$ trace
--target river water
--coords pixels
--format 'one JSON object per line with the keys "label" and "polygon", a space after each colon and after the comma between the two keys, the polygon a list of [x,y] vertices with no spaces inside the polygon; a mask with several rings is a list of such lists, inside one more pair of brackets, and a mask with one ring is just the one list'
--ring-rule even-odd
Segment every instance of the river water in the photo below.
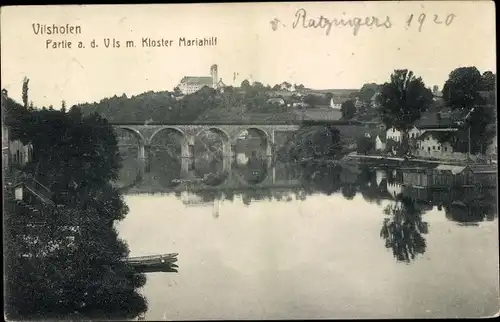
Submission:
{"label": "river water", "polygon": [[[232,161],[226,181],[208,185],[198,183],[174,185],[171,178],[196,177],[204,176],[198,172],[182,173],[182,167],[161,158],[152,163],[150,171],[143,172],[132,157],[125,161],[121,177],[122,186],[130,185],[124,198],[130,209],[128,216],[118,224],[120,235],[129,245],[132,256],[178,252],[178,273],[147,273],[147,282],[141,291],[150,302],[145,320],[254,319],[456,317],[483,317],[497,314],[499,306],[499,292],[498,221],[495,191],[474,192],[480,196],[465,200],[454,192],[436,194],[431,191],[423,198],[405,190],[398,181],[399,169],[371,169],[360,166],[338,167],[309,167],[295,171],[285,164],[258,162],[252,168],[244,157]],[[211,165],[206,168],[223,170],[224,166]]]}

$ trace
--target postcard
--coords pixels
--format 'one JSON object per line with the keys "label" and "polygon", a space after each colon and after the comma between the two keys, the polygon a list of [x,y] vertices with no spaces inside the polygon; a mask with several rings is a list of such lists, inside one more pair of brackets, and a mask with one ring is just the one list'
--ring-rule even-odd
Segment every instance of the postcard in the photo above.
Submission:
{"label": "postcard", "polygon": [[495,4],[489,1],[362,1],[358,2],[315,2],[107,5],[6,6],[1,9],[2,152],[4,207],[5,314],[6,320],[174,320],[464,318],[498,316],[500,303],[497,177],[497,125]]}

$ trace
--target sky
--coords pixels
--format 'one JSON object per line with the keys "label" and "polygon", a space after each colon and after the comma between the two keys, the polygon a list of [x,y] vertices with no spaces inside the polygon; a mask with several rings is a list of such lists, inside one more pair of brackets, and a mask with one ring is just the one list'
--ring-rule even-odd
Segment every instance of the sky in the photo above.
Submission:
{"label": "sky", "polygon": [[[466,66],[475,66],[482,72],[489,70],[496,72],[496,52],[494,3],[489,1],[438,1],[414,2],[390,1],[385,2],[271,3],[235,4],[180,4],[158,5],[3,7],[1,13],[1,83],[13,99],[21,101],[22,81],[25,76],[29,78],[29,99],[36,106],[53,105],[57,109],[64,99],[68,106],[79,103],[98,101],[106,97],[125,94],[130,96],[149,91],[172,90],[184,76],[208,76],[211,64],[218,64],[219,76],[228,85],[239,85],[244,78],[272,85],[286,81],[317,89],[335,89],[359,88],[365,83],[385,83],[394,69],[410,69],[430,87],[434,85],[442,86],[453,69]],[[320,15],[330,20],[357,18],[364,22],[366,17],[377,17],[380,25],[389,19],[391,28],[360,26],[356,36],[351,26],[332,27],[327,35],[326,28],[307,27],[307,20],[314,19],[318,24]],[[36,35],[31,24],[36,24],[81,26],[81,35]],[[217,37],[217,45],[212,47],[178,47],[180,37],[191,38]],[[142,46],[142,38],[173,40],[172,47],[147,48]],[[46,48],[46,41],[72,41],[72,48]],[[121,48],[104,48],[104,38],[115,39],[121,43]],[[135,48],[125,48],[126,40],[134,40]],[[274,18],[280,21],[274,31],[271,22]],[[91,40],[96,40],[99,48],[90,48]],[[405,24],[412,13],[414,15],[410,27]],[[305,28],[300,18],[305,14],[307,18]],[[419,17],[425,17],[419,31]],[[80,40],[86,48],[76,48]]]}

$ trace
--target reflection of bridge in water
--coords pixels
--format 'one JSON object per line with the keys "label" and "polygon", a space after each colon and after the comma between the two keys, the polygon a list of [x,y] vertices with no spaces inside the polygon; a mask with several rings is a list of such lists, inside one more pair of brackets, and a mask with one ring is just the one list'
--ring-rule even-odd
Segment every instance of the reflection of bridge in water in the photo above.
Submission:
{"label": "reflection of bridge in water", "polygon": [[[136,178],[129,184],[122,187],[123,191],[127,193],[165,193],[187,191],[222,190],[228,190],[267,189],[293,188],[301,186],[299,178],[282,177],[282,172],[272,163],[272,157],[265,158],[262,162],[263,167],[257,168],[248,168],[244,165],[239,167],[232,158],[225,157],[223,163],[225,167],[213,180],[198,177],[188,165],[192,161],[188,158],[182,158],[182,165],[179,177],[169,185],[162,185],[159,173],[145,171],[144,161],[139,161]],[[255,179],[247,179],[244,172],[249,172],[255,176]]]}

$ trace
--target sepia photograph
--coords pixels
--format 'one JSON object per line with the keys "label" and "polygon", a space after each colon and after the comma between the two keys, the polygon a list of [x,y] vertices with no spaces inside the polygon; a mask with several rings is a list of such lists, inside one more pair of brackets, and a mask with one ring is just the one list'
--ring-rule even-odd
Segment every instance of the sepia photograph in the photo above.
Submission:
{"label": "sepia photograph", "polygon": [[330,2],[285,2],[95,5],[2,6],[1,11],[1,84],[4,282],[4,318],[8,321],[135,321],[442,318],[498,318],[500,306],[497,143],[496,26],[494,1],[334,1]]}

